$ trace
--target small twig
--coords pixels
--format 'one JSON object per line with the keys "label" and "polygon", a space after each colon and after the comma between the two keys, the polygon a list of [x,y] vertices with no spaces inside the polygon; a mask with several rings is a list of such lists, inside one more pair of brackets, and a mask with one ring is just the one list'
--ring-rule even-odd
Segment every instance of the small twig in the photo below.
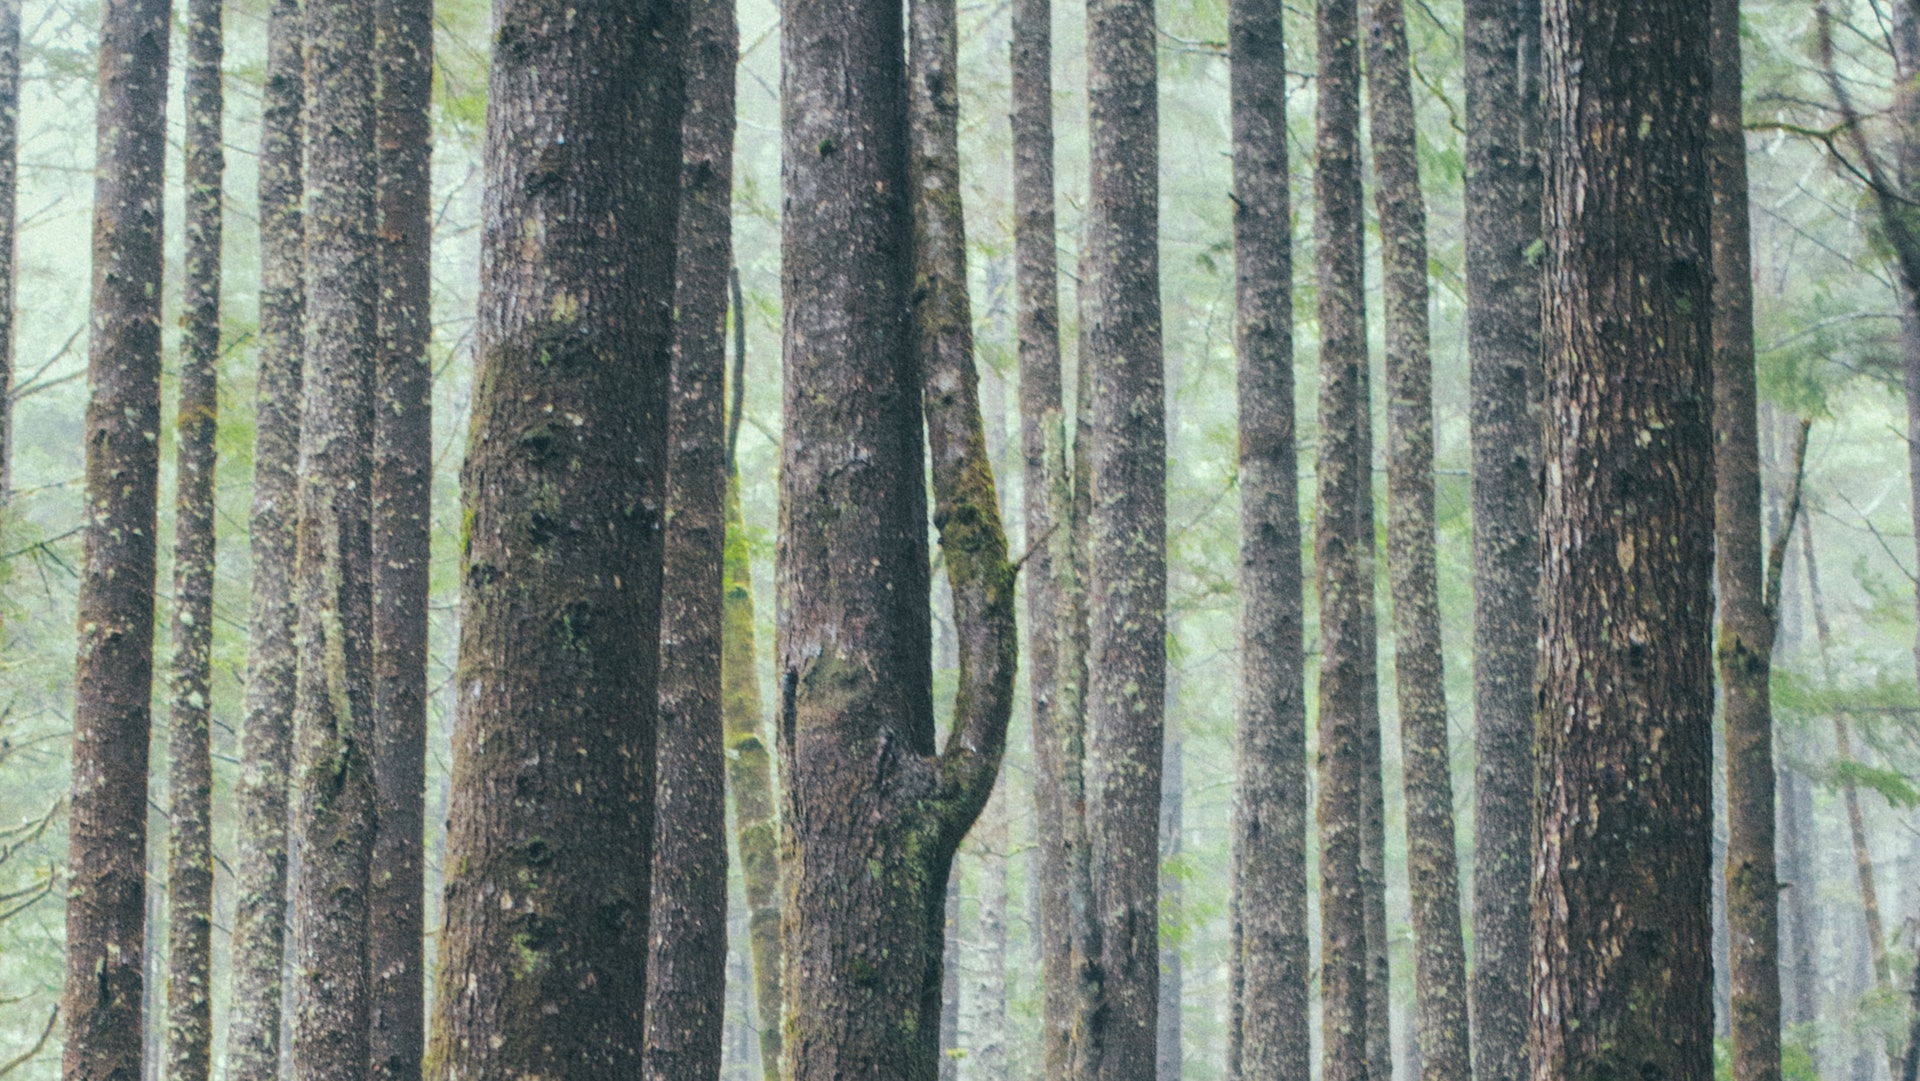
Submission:
{"label": "small twig", "polygon": [[1042,549],[1057,530],[1059,526],[1059,522],[1053,522],[1044,534],[1030,543],[1026,551],[1010,564],[1016,576],[1032,556]]}
{"label": "small twig", "polygon": [[28,1050],[4,1063],[0,1063],[0,1077],[4,1077],[28,1063],[42,1051],[48,1042],[59,1015],[59,1008],[57,1003],[53,1008],[40,1036]]}

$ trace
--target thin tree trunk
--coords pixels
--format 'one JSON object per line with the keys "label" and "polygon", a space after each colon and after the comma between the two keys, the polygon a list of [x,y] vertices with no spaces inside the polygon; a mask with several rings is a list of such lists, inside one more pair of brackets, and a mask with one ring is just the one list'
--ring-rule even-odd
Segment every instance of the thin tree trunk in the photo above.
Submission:
{"label": "thin tree trunk", "polygon": [[289,767],[296,671],[294,583],[297,563],[297,511],[304,310],[302,192],[304,14],[300,0],[275,0],[269,11],[258,191],[261,244],[260,346],[255,417],[254,484],[249,523],[252,578],[248,638],[248,673],[242,746],[233,956],[232,1024],[228,1033],[227,1070],[232,1081],[276,1081],[280,1076],[283,981],[286,925]]}
{"label": "thin tree trunk", "polygon": [[1165,678],[1165,452],[1163,355],[1158,273],[1158,123],[1154,10],[1151,0],[1090,0],[1087,13],[1091,190],[1082,271],[1084,312],[1081,361],[1091,372],[1091,399],[1082,403],[1099,437],[1091,449],[1093,499],[1088,527],[1089,615],[1086,801],[1094,907],[1101,929],[1099,1004],[1091,1035],[1100,1081],[1145,1081],[1154,1074],[1158,980],[1158,843]]}
{"label": "thin tree trunk", "polygon": [[431,0],[376,0],[377,258],[379,287],[371,525],[375,700],[373,763],[377,792],[377,821],[371,867],[369,952],[371,966],[370,1061],[378,1081],[420,1081],[424,1050],[423,867],[432,447],[432,371],[427,353],[431,335],[431,129],[429,112],[433,67],[433,6]]}
{"label": "thin tree trunk", "polygon": [[167,896],[166,1077],[171,1081],[206,1081],[210,1071],[212,1031],[211,963],[213,903],[212,770],[210,714],[215,538],[223,175],[222,0],[191,0],[188,11],[185,93],[185,292],[177,422],[177,479],[169,733]]}
{"label": "thin tree trunk", "polygon": [[1421,185],[1407,33],[1401,0],[1370,0],[1367,9],[1367,75],[1378,216],[1381,230],[1388,390],[1389,566],[1392,589],[1397,694],[1402,737],[1409,881],[1414,932],[1420,1076],[1428,1081],[1471,1081],[1465,955],[1461,924],[1442,637],[1436,566],[1433,411],[1425,205]]}
{"label": "thin tree trunk", "polygon": [[1283,8],[1257,0],[1233,0],[1229,8],[1234,169],[1241,569],[1241,668],[1233,825],[1228,1075],[1231,1081],[1309,1076],[1311,1059],[1306,854],[1307,825],[1302,564],[1293,372],[1292,261]]}
{"label": "thin tree trunk", "polygon": [[974,985],[972,1051],[969,1057],[975,1079],[994,1081],[1008,1076],[1008,1010],[1007,919],[1009,906],[1008,863],[1009,845],[1008,792],[1004,776],[972,833],[978,855],[976,908],[980,939],[977,947],[979,962]]}
{"label": "thin tree trunk", "polygon": [[957,870],[950,872],[944,903],[943,954],[946,960],[942,972],[939,1036],[940,1057],[938,1071],[939,1081],[958,1081],[961,1046],[960,1019],[960,958],[962,943],[960,935],[961,899],[960,876]]}
{"label": "thin tree trunk", "polygon": [[1817,879],[1809,851],[1812,827],[1812,804],[1810,786],[1806,777],[1792,766],[1782,765],[1778,774],[1781,793],[1781,847],[1784,895],[1787,902],[1782,935],[1784,1000],[1783,1005],[1783,1026],[1805,1025],[1817,1019],[1818,968],[1815,959],[1812,895],[1817,891]]}
{"label": "thin tree trunk", "polygon": [[669,413],[660,671],[660,701],[645,1076],[676,1081],[714,1081],[719,1075],[725,988],[727,884],[726,785],[722,678],[728,468],[726,397],[735,62],[738,49],[732,0],[701,0],[690,7],[676,271],[673,371]]}
{"label": "thin tree trunk", "polygon": [[1373,586],[1371,537],[1360,536],[1361,503],[1371,504],[1367,393],[1367,356],[1362,264],[1362,219],[1358,135],[1359,59],[1355,0],[1324,0],[1316,9],[1318,88],[1316,109],[1315,250],[1320,330],[1319,449],[1316,469],[1315,560],[1320,619],[1319,794],[1322,1039],[1324,1081],[1365,1081],[1369,1076],[1369,967],[1365,855],[1367,723],[1375,714],[1370,702]]}
{"label": "thin tree trunk", "polygon": [[1539,85],[1539,0],[1466,0],[1464,40],[1467,119],[1465,197],[1473,505],[1475,788],[1471,998],[1472,1058],[1479,1081],[1517,1081],[1526,1074],[1529,854],[1533,790],[1533,693],[1537,647],[1539,402],[1540,270],[1533,248],[1540,238]]}
{"label": "thin tree trunk", "polygon": [[79,649],[75,676],[67,879],[63,1076],[74,1081],[104,1081],[141,1076],[148,764],[151,718],[161,351],[160,335],[169,0],[105,0],[101,20],[85,477],[87,511],[78,602]]}
{"label": "thin tree trunk", "polygon": [[375,717],[371,480],[379,285],[376,272],[375,117],[372,97],[375,6],[371,0],[313,4],[306,26],[307,187],[305,364],[299,474],[297,677],[294,719],[295,766],[292,828],[301,850],[292,874],[295,987],[292,1059],[295,1081],[347,1081],[370,1074],[370,875],[377,809],[373,764],[378,735]]}
{"label": "thin tree trunk", "polygon": [[[1184,745],[1177,733],[1166,740],[1163,756],[1163,794],[1159,826],[1161,867],[1160,896],[1162,918],[1177,928],[1183,925],[1185,892],[1179,866],[1182,850],[1183,821]],[[1183,1066],[1182,1015],[1184,987],[1180,939],[1178,931],[1175,937],[1160,942],[1159,1001],[1156,1041],[1156,1081],[1179,1081]],[[1169,676],[1169,710],[1178,707],[1177,679]],[[1177,640],[1177,633],[1170,620],[1168,640]]]}
{"label": "thin tree trunk", "polygon": [[[1740,0],[1713,0],[1710,176],[1712,181],[1713,307],[1716,563],[1720,622],[1717,657],[1724,712],[1728,838],[1726,875],[1732,1068],[1735,1081],[1776,1081],[1780,1076],[1779,886],[1776,866],[1775,783],[1770,677],[1776,620],[1769,598],[1779,590],[1764,564],[1746,147],[1741,86]],[[1792,530],[1795,505],[1780,528]]]}
{"label": "thin tree trunk", "polygon": [[20,98],[21,0],[0,0],[0,393],[6,396],[0,399],[0,521],[4,516],[11,495],[13,430],[11,396],[16,358],[17,240],[18,115]]}
{"label": "thin tree trunk", "polygon": [[1706,1081],[1713,1076],[1710,918],[1712,719],[1712,372],[1708,9],[1653,1],[1547,0],[1543,22],[1547,85],[1545,368],[1546,387],[1542,660],[1537,719],[1539,766],[1532,920],[1532,1076],[1538,1081],[1569,1077],[1645,1077]]}

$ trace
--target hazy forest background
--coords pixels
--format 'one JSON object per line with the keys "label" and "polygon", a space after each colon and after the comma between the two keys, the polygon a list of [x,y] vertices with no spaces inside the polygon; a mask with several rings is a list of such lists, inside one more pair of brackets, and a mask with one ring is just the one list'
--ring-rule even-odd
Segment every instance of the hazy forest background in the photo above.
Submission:
{"label": "hazy forest background", "polygon": [[[1920,696],[1915,695],[1912,519],[1894,278],[1867,190],[1816,137],[1838,118],[1816,60],[1812,6],[1799,0],[1751,0],[1743,6],[1763,454],[1771,500],[1780,488],[1796,419],[1813,419],[1803,524],[1813,531],[1828,634],[1817,634],[1805,563],[1797,543],[1788,558],[1774,681],[1786,919],[1803,929],[1782,961],[1788,1021],[1784,1072],[1871,1081],[1887,1076],[1886,1045],[1905,1038],[1903,995],[1875,982],[1845,793],[1859,795],[1891,969],[1903,986],[1920,939]],[[98,5],[87,0],[25,0],[20,117],[18,367],[10,499],[0,520],[0,1062],[25,1081],[57,1076],[58,1031],[46,1036],[62,980],[62,864],[72,702]],[[1160,0],[1162,250],[1167,369],[1169,602],[1168,775],[1163,826],[1163,1077],[1220,1078],[1228,1011],[1226,947],[1235,688],[1237,495],[1226,9],[1223,0]],[[452,658],[458,640],[459,471],[478,273],[480,164],[488,62],[487,0],[439,0],[435,14],[433,355],[435,452],[426,926],[438,927]],[[228,148],[215,597],[215,1032],[225,1031],[240,702],[245,661],[259,242],[253,201],[264,58],[265,0],[230,0],[225,14]],[[1440,590],[1463,888],[1473,862],[1469,453],[1462,232],[1463,98],[1459,0],[1418,0],[1408,6],[1424,182],[1430,218]],[[996,797],[961,850],[948,958],[958,988],[947,1061],[959,1081],[1039,1074],[1041,1005],[1036,943],[1037,854],[1024,695]],[[745,424],[738,447],[767,701],[771,701],[772,563],[780,428],[778,9],[767,0],[741,0],[733,247],[745,294]],[[961,5],[961,146],[983,410],[1005,507],[1023,500],[1017,454],[1008,2]],[[1312,208],[1313,13],[1288,6],[1297,254],[1294,298],[1302,471],[1310,476],[1316,388]],[[1073,355],[1074,271],[1087,188],[1084,13],[1077,4],[1055,5],[1055,108],[1064,332]],[[1412,963],[1398,728],[1390,679],[1382,677],[1395,1078],[1413,1078]],[[1884,0],[1843,0],[1834,6],[1841,70],[1867,110],[1883,107],[1892,81]],[[745,952],[748,935],[736,880],[731,937],[725,1076],[752,1079],[760,1069]],[[169,165],[166,416],[172,416],[181,258],[180,65],[174,66]],[[164,911],[165,770],[152,783],[150,913]],[[161,582],[170,581],[173,451],[171,423],[162,437]],[[949,619],[936,598],[936,675],[950,709],[955,652]],[[1835,749],[1835,717],[1851,721],[1851,756]],[[149,951],[149,995],[163,987],[161,950]],[[1013,552],[1026,551],[1018,513],[1007,513]],[[165,763],[165,725],[155,724],[154,763]],[[156,656],[169,655],[164,601]],[[1393,654],[1381,619],[1382,672]]]}

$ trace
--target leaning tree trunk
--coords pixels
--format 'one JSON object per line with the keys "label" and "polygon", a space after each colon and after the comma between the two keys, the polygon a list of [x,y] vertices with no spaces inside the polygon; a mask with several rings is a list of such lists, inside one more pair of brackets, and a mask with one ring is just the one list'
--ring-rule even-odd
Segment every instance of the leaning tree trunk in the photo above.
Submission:
{"label": "leaning tree trunk", "polygon": [[727,544],[727,342],[736,36],[733,0],[699,0],[690,7],[677,250],[673,365],[668,416],[668,446],[655,821],[645,1076],[688,1081],[716,1081],[720,1073],[727,945],[726,753],[722,717],[724,566]]}
{"label": "leaning tree trunk", "polygon": [[1228,1074],[1231,1081],[1310,1075],[1310,980],[1307,914],[1304,610],[1293,372],[1292,262],[1283,9],[1260,0],[1233,0],[1229,8],[1234,161],[1234,220],[1241,537],[1241,669],[1233,826]]}
{"label": "leaning tree trunk", "polygon": [[85,423],[86,520],[78,602],[79,645],[74,688],[73,758],[68,841],[63,1076],[74,1081],[106,1081],[141,1077],[148,749],[151,715],[161,353],[160,335],[169,0],[108,0],[102,3],[87,416]]}
{"label": "leaning tree trunk", "polygon": [[423,868],[432,448],[432,371],[427,353],[431,335],[431,130],[429,112],[433,65],[432,0],[376,0],[377,265],[379,286],[371,525],[375,699],[373,765],[377,790],[377,823],[372,854],[369,952],[371,967],[370,1059],[375,1077],[384,1081],[419,1081],[424,1048]]}
{"label": "leaning tree trunk", "polygon": [[682,114],[686,8],[666,0],[502,0],[497,6],[485,163],[487,181],[472,431],[462,481],[465,512],[461,640],[446,865],[446,909],[427,1071],[432,1078],[548,1076],[599,1079],[636,1077],[642,1067],[652,845],[662,526]]}
{"label": "leaning tree trunk", "polygon": [[1474,614],[1473,655],[1475,786],[1471,984],[1472,1060],[1480,1081],[1518,1081],[1526,1072],[1529,851],[1533,800],[1532,709],[1537,646],[1539,401],[1540,267],[1533,248],[1540,236],[1539,90],[1539,0],[1465,0],[1467,329],[1470,360]]}
{"label": "leaning tree trunk", "polygon": [[1545,352],[1546,417],[1541,635],[1545,648],[1536,716],[1539,755],[1532,921],[1532,1076],[1538,1081],[1568,1077],[1645,1077],[1705,1081],[1713,1076],[1710,894],[1712,727],[1712,373],[1707,8],[1653,1],[1547,0],[1543,22],[1547,88]]}
{"label": "leaning tree trunk", "polygon": [[1402,737],[1409,881],[1415,941],[1417,1024],[1420,1076],[1427,1081],[1471,1081],[1465,953],[1461,926],[1442,635],[1436,565],[1433,416],[1426,227],[1404,11],[1400,0],[1370,0],[1367,10],[1367,76],[1383,272],[1388,417],[1389,565],[1393,604],[1396,686]]}
{"label": "leaning tree trunk", "polygon": [[1318,829],[1320,841],[1321,995],[1324,1081],[1366,1081],[1369,1067],[1369,950],[1363,861],[1368,722],[1372,717],[1373,602],[1372,541],[1360,535],[1360,503],[1371,503],[1371,469],[1368,451],[1367,355],[1362,262],[1362,213],[1358,136],[1359,64],[1355,0],[1324,0],[1316,10],[1318,73],[1315,188],[1316,265],[1320,330],[1319,449],[1316,469],[1315,556],[1320,622]]}
{"label": "leaning tree trunk", "polygon": [[1087,13],[1091,189],[1083,266],[1082,362],[1091,372],[1091,399],[1083,404],[1099,437],[1091,450],[1093,502],[1088,526],[1089,618],[1086,802],[1095,919],[1100,922],[1099,1004],[1090,1028],[1100,1081],[1149,1081],[1154,1074],[1157,1006],[1159,843],[1165,671],[1165,446],[1162,335],[1158,272],[1158,123],[1153,0],[1090,0]]}
{"label": "leaning tree trunk", "polygon": [[248,636],[248,676],[243,730],[232,969],[234,974],[226,1067],[233,1081],[278,1081],[279,1071],[287,888],[288,779],[296,669],[294,582],[297,562],[297,491],[304,313],[302,200],[303,16],[300,0],[275,0],[268,14],[258,194],[261,242],[260,337],[255,418],[254,484],[249,523],[252,579]]}
{"label": "leaning tree trunk", "polygon": [[298,600],[292,828],[301,850],[292,873],[292,945],[295,982],[292,1059],[295,1081],[366,1078],[370,1074],[370,868],[377,810],[373,762],[375,751],[371,479],[379,284],[375,264],[375,118],[371,95],[375,30],[373,0],[313,4],[306,24],[307,188],[305,368],[299,463]]}
{"label": "leaning tree trunk", "polygon": [[18,113],[20,96],[21,0],[0,0],[0,396],[0,456],[0,522],[3,518],[11,495],[12,408],[11,397],[16,356],[17,236]]}
{"label": "leaning tree trunk", "polygon": [[173,651],[169,708],[169,830],[167,858],[168,946],[165,1076],[171,1081],[207,1081],[211,1064],[212,1022],[211,965],[213,907],[212,772],[210,713],[214,575],[223,175],[222,120],[222,0],[192,0],[188,9],[184,164],[185,210],[185,291],[177,425],[176,535],[174,561]]}

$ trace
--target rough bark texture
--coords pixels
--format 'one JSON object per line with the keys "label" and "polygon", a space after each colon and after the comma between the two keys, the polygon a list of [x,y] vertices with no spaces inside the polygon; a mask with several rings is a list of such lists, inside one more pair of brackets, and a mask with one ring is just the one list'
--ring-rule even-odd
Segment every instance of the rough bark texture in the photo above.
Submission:
{"label": "rough bark texture", "polygon": [[1713,427],[1716,437],[1715,539],[1719,627],[1717,667],[1723,697],[1728,835],[1726,878],[1733,1075],[1736,1081],[1776,1081],[1780,1076],[1779,888],[1775,851],[1775,771],[1769,678],[1776,626],[1764,561],[1746,141],[1743,119],[1739,0],[1713,0],[1711,7],[1712,96],[1711,103]]}
{"label": "rough bark texture", "polygon": [[[1316,10],[1318,73],[1315,188],[1317,307],[1321,331],[1319,407],[1320,443],[1316,468],[1315,561],[1320,618],[1319,753],[1318,822],[1320,839],[1322,1071],[1325,1081],[1366,1081],[1369,1075],[1369,957],[1363,857],[1368,722],[1373,716],[1373,575],[1371,535],[1362,536],[1359,523],[1371,520],[1371,471],[1368,436],[1367,356],[1362,261],[1362,215],[1358,136],[1359,59],[1355,0],[1324,0]],[[1378,725],[1372,739],[1374,769],[1378,762]]]}
{"label": "rough bark texture", "polygon": [[372,857],[369,941],[371,972],[370,1052],[374,1075],[382,1081],[419,1081],[424,1048],[423,867],[432,447],[432,371],[427,353],[431,332],[431,132],[429,111],[433,66],[432,0],[376,0],[377,261],[379,288],[371,526],[375,697],[373,764],[377,788],[377,824]]}
{"label": "rough bark texture", "polygon": [[301,853],[292,870],[292,932],[295,981],[292,1058],[295,1081],[343,1081],[370,1076],[370,866],[377,811],[373,762],[377,733],[375,720],[371,479],[378,299],[375,259],[375,137],[373,85],[374,4],[371,0],[313,4],[306,25],[307,184],[305,370],[299,463],[298,604],[292,828]]}
{"label": "rough bark texture", "polygon": [[288,779],[296,670],[294,582],[297,562],[297,495],[304,315],[302,193],[303,108],[302,47],[304,17],[301,0],[275,0],[267,16],[268,57],[263,96],[258,198],[261,241],[260,345],[255,418],[254,484],[249,523],[252,579],[248,637],[248,676],[242,745],[233,961],[232,1023],[228,1034],[227,1069],[233,1081],[275,1081],[279,1076],[287,878]]}
{"label": "rough bark texture", "polygon": [[662,527],[683,90],[686,8],[669,0],[499,0],[490,87],[476,389],[465,469],[462,618],[443,933],[427,1073],[436,1079],[558,1076],[586,1079],[633,1078],[642,1066],[652,842]]}
{"label": "rough bark texture", "polygon": [[148,748],[151,721],[161,349],[160,328],[166,99],[169,40],[169,0],[104,0],[101,21],[85,477],[86,516],[79,592],[67,878],[63,1076],[74,1081],[123,1081],[141,1076]]}
{"label": "rough bark texture", "polygon": [[[1159,826],[1161,863],[1160,902],[1163,919],[1175,926],[1176,934],[1160,942],[1157,1033],[1155,1074],[1157,1081],[1180,1081],[1183,1063],[1182,1016],[1184,977],[1179,930],[1184,917],[1185,890],[1179,867],[1184,829],[1184,746],[1176,734],[1166,740],[1163,756],[1163,795]],[[1177,707],[1177,680],[1169,678],[1168,711]],[[1168,639],[1177,642],[1178,635],[1170,625]]]}
{"label": "rough bark texture", "polygon": [[1812,895],[1817,888],[1812,853],[1813,809],[1811,783],[1801,771],[1782,764],[1777,775],[1781,795],[1780,837],[1782,885],[1786,909],[1782,918],[1783,1025],[1796,1026],[1816,1020],[1819,984],[1815,953],[1816,927]]}
{"label": "rough bark texture", "polygon": [[1472,1059],[1480,1081],[1516,1081],[1526,1074],[1528,915],[1532,781],[1532,713],[1537,643],[1539,402],[1540,268],[1532,249],[1540,235],[1539,92],[1539,0],[1466,0],[1464,33],[1466,108],[1465,238],[1470,369],[1473,534],[1475,790],[1471,984]]}
{"label": "rough bark texture", "polygon": [[1465,953],[1461,924],[1442,635],[1436,565],[1432,376],[1425,207],[1420,183],[1416,125],[1404,10],[1400,0],[1371,0],[1367,7],[1367,72],[1370,125],[1382,246],[1388,425],[1389,566],[1393,606],[1396,686],[1403,752],[1409,885],[1415,941],[1417,1024],[1420,1076],[1430,1081],[1471,1081]]}
{"label": "rough bark texture", "polygon": [[0,515],[4,514],[11,495],[12,405],[10,394],[13,386],[16,351],[15,313],[17,274],[17,185],[19,133],[21,0],[0,0],[0,393],[8,396],[0,399]]}
{"label": "rough bark texture", "polygon": [[648,978],[646,1076],[671,1081],[713,1081],[720,1075],[727,944],[726,758],[722,716],[723,617],[728,475],[726,396],[735,61],[738,49],[733,0],[699,0],[691,4],[686,60],[687,110],[682,124],[681,187],[677,247],[673,368],[669,414],[655,823],[655,846]]}
{"label": "rough bark texture", "polygon": [[974,1077],[987,1081],[1008,1076],[1008,999],[1007,964],[1009,892],[1008,877],[1009,833],[1007,786],[1003,782],[995,791],[971,835],[977,851],[978,967],[972,997],[973,1020],[970,1059]]}
{"label": "rough bark texture", "polygon": [[1091,371],[1091,397],[1084,405],[1099,436],[1091,451],[1092,501],[1088,526],[1089,616],[1086,800],[1094,908],[1101,930],[1099,1005],[1090,1031],[1101,1081],[1145,1081],[1154,1074],[1158,979],[1158,845],[1165,679],[1165,428],[1158,248],[1158,123],[1153,0],[1092,0],[1088,6],[1088,89],[1092,186],[1082,267],[1083,310],[1082,361]]}
{"label": "rough bark texture", "polygon": [[1306,859],[1307,824],[1302,563],[1293,367],[1291,209],[1286,118],[1284,15],[1282,7],[1255,0],[1234,0],[1229,9],[1234,151],[1234,220],[1241,537],[1241,662],[1233,823],[1228,1074],[1232,1080],[1309,1076],[1310,983]]}
{"label": "rough bark texture", "polygon": [[205,1081],[210,1071],[212,1031],[211,963],[213,902],[212,769],[210,715],[215,537],[222,212],[222,0],[194,0],[188,6],[185,90],[185,287],[178,409],[171,678],[169,691],[167,895],[166,1077],[173,1081]]}
{"label": "rough bark texture", "polygon": [[[991,792],[1011,705],[1014,650],[1013,587],[975,390],[958,185],[953,7],[939,2],[914,5],[911,152],[899,6],[863,0],[790,7],[783,18],[784,199],[813,211],[783,218],[784,420],[779,586],[780,748],[784,798],[782,859],[785,1012],[782,1075],[795,1081],[869,1075],[928,1081],[937,1075],[945,889],[954,850]],[[922,415],[932,462],[937,524],[952,591],[961,675],[946,750],[934,750]]]}
{"label": "rough bark texture", "polygon": [[1545,350],[1546,400],[1541,633],[1546,647],[1537,715],[1538,774],[1532,922],[1531,1075],[1538,1081],[1567,1077],[1636,1077],[1707,1081],[1713,1070],[1709,900],[1712,682],[1712,472],[1708,13],[1705,5],[1546,0],[1543,39],[1547,90]]}

